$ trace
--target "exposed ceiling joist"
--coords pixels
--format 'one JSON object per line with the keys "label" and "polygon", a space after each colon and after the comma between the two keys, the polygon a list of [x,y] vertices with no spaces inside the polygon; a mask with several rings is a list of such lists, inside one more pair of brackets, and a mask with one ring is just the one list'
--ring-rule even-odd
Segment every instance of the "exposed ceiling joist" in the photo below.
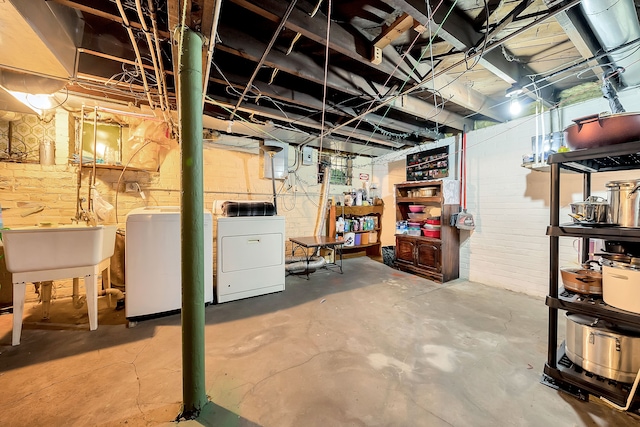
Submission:
{"label": "exposed ceiling joist", "polygon": [[[578,51],[584,59],[591,58],[598,55],[600,50],[600,46],[588,25],[584,22],[584,18],[578,13],[576,9],[570,9],[556,15],[556,19]],[[592,71],[597,75],[602,76],[605,72],[599,65],[599,63],[603,64],[607,62],[606,58],[603,58],[599,61],[595,60],[589,61],[587,65],[592,68]]]}
{"label": "exposed ceiling joist", "polygon": [[[422,85],[423,88],[437,94],[442,98],[469,109],[496,121],[503,122],[507,120],[507,116],[503,109],[499,103],[475,90],[470,86],[460,82],[444,73],[427,80]],[[427,69],[431,67],[424,63],[418,63],[413,57],[408,56],[408,60],[413,64],[415,68],[428,75]]]}
{"label": "exposed ceiling joist", "polygon": [[[322,67],[316,64],[308,57],[295,51],[288,55],[273,49],[264,61],[264,65],[275,68],[290,74],[321,85],[324,83],[324,71]],[[221,23],[219,30],[221,41],[217,46],[218,50],[253,61],[258,62],[266,48],[266,44],[245,34],[233,28]],[[330,71],[327,77],[327,87],[355,96],[360,96],[364,93],[350,85],[341,78]]]}
{"label": "exposed ceiling joist", "polygon": [[[123,20],[120,16],[109,13],[96,8],[88,6],[73,0],[46,0],[63,5],[82,12],[101,17],[102,18],[123,24]],[[142,30],[142,25],[135,21],[130,21],[129,24],[130,25],[138,30]],[[170,37],[170,33],[166,31],[159,31],[159,34],[166,38]],[[175,3],[177,4],[179,0],[167,0],[168,4]]]}
{"label": "exposed ceiling joist", "polygon": [[[343,76],[357,86],[365,91],[373,98],[381,101],[389,96],[396,96],[394,92],[387,87],[366,81],[361,77],[345,70],[334,69],[335,72]],[[391,107],[411,114],[424,120],[434,121],[435,114],[433,105],[432,105],[415,97],[415,102],[411,102],[411,106],[420,106],[415,108],[407,108],[408,103],[395,100],[387,103]],[[466,119],[462,116],[455,113],[444,110],[440,110],[438,119],[447,118],[446,126],[456,129],[462,130],[465,125],[469,126],[472,121],[471,119]]]}
{"label": "exposed ceiling joist", "polygon": [[[439,76],[428,80],[429,81],[421,86],[427,90],[436,93],[443,98],[469,109],[476,111],[492,119],[500,121],[506,121],[506,117],[493,101],[468,86],[454,80],[445,76]],[[417,62],[411,55],[401,55],[391,46],[387,46],[383,51],[383,56],[387,57],[392,62],[404,65],[412,71],[410,75],[412,83],[419,83],[424,81],[432,71],[431,65]],[[374,43],[375,41],[371,35],[361,29],[358,29],[363,36],[371,38]]]}
{"label": "exposed ceiling joist", "polygon": [[[178,41],[181,22],[206,38],[202,53],[206,96],[224,105],[205,105],[206,114],[226,119],[229,105],[238,105],[233,140],[248,131],[242,119],[266,131],[270,125],[294,143],[319,145],[323,139],[335,149],[374,155],[409,146],[475,125],[474,120],[507,121],[505,91],[514,81],[526,86],[524,92],[542,89],[544,98],[587,81],[596,81],[601,72],[596,61],[614,61],[613,67],[625,67],[625,76],[634,74],[634,68],[620,64],[612,50],[634,47],[635,40],[609,43],[606,54],[600,50],[601,38],[624,24],[637,25],[637,7],[632,0],[622,0],[625,12],[594,25],[583,5],[598,5],[600,0],[456,0],[348,0],[332,3],[330,12],[325,0],[298,0],[282,31],[274,38],[272,50],[266,46],[291,0],[34,0],[35,18],[20,8],[20,27],[0,26],[0,72],[21,71],[35,77],[53,78],[43,58],[57,57],[62,52],[53,45],[63,37],[42,37],[39,29],[54,26],[67,29],[73,60],[71,72],[61,77],[70,95],[68,108],[74,108],[77,93],[85,99],[153,106],[158,101],[173,110],[179,63]],[[34,42],[1,44],[3,39],[33,33],[41,35]],[[382,48],[381,64],[371,64],[373,47]],[[437,8],[434,21],[426,28],[428,7]],[[27,59],[38,65],[27,69],[11,62]],[[7,0],[3,5],[28,4],[23,0]],[[216,31],[217,15],[224,25]],[[237,97],[247,88],[247,100]],[[296,121],[302,132],[292,129]],[[156,83],[168,81],[168,88]],[[324,113],[325,126],[319,123]]]}
{"label": "exposed ceiling joist", "polygon": [[[256,114],[269,119],[291,123],[298,127],[305,127],[316,130],[323,130],[322,124],[314,120],[304,116],[295,114],[289,114],[284,118],[279,110],[255,104],[250,106],[244,106],[237,109],[251,114]],[[354,139],[362,142],[376,144],[389,147],[398,148],[407,145],[386,138],[373,132],[369,132],[345,126],[335,132],[331,132],[330,127],[327,130],[334,135]],[[223,106],[227,109],[233,108],[234,104],[228,100],[212,99],[207,101],[214,105]]]}
{"label": "exposed ceiling joist", "polygon": [[[321,111],[323,106],[322,101],[305,93],[299,92],[272,84],[268,84],[258,81],[253,84],[259,91],[260,97],[267,98],[303,108]],[[364,118],[368,123],[385,128],[392,131],[403,133],[416,134],[417,136],[432,137],[433,133],[429,132],[426,128],[412,125],[408,123],[374,114],[369,114]],[[327,105],[326,108],[329,113],[344,117],[353,117],[357,113],[351,108],[331,105]],[[241,81],[237,76],[227,74],[226,76],[230,81],[232,87],[241,91],[244,87],[243,85],[231,83],[231,81]],[[209,81],[226,86],[228,82],[222,79],[214,78]]]}
{"label": "exposed ceiling joist", "polygon": [[[433,32],[459,50],[465,52],[471,49],[480,50],[485,36],[473,28],[473,22],[461,13],[451,5],[446,3],[435,11],[433,15],[433,20],[429,21],[428,13],[423,0],[387,0],[387,2],[408,13],[421,22],[430,25]],[[525,76],[537,73],[526,65],[513,61],[508,61],[497,49],[483,54],[479,61],[481,65],[509,84],[521,82]],[[543,100],[550,101],[554,99],[553,86],[549,86],[538,93]],[[507,19],[512,19],[516,16],[511,16]],[[526,4],[529,0],[523,0]]]}
{"label": "exposed ceiling joist", "polygon": [[[321,86],[324,82],[324,70],[303,54],[294,51],[288,55],[272,49],[264,63],[269,66],[316,83]],[[368,94],[371,100],[378,98],[380,93],[389,93],[391,89],[373,83],[354,73],[331,66],[327,78],[327,86],[349,95],[356,95],[360,96]],[[266,48],[265,44],[255,39],[250,40],[246,35],[224,25],[220,25],[220,33],[222,42],[217,49],[257,62]],[[450,118],[449,126],[461,130],[464,124],[468,125],[469,121],[455,114],[451,113],[446,116]],[[425,120],[430,120],[421,112],[417,110],[411,113]]]}
{"label": "exposed ceiling joist", "polygon": [[[402,79],[411,74],[411,69],[405,64],[400,63],[396,71],[396,64],[391,60],[383,59],[379,65],[372,64],[369,55],[369,43],[365,43],[364,39],[356,37],[336,23],[332,23],[330,29],[329,48],[379,72],[383,72],[388,75],[395,75],[397,79]],[[313,19],[299,9],[295,9],[284,26],[324,46],[326,45],[327,29],[327,16],[319,11]],[[262,0],[257,4],[247,0],[231,0],[232,2],[277,23],[286,9],[286,4],[275,0]]]}

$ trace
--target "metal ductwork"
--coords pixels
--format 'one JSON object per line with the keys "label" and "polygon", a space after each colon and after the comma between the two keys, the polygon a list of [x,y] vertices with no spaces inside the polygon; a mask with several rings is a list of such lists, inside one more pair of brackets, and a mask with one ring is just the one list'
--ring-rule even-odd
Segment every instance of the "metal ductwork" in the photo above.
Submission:
{"label": "metal ductwork", "polygon": [[9,111],[0,110],[0,121],[10,122],[11,121],[15,121],[21,119],[23,116],[23,114],[15,112]]}
{"label": "metal ductwork", "polygon": [[34,94],[52,94],[62,89],[68,83],[64,80],[61,80],[29,74],[19,73],[7,70],[0,69],[0,86],[8,90]]}
{"label": "metal ductwork", "polygon": [[[640,38],[640,24],[636,11],[634,0],[583,0],[581,4],[582,12],[603,48],[609,50]],[[624,87],[632,87],[640,85],[640,50],[638,45],[634,44],[609,55],[611,59],[613,68],[622,67],[626,71],[619,77]]]}

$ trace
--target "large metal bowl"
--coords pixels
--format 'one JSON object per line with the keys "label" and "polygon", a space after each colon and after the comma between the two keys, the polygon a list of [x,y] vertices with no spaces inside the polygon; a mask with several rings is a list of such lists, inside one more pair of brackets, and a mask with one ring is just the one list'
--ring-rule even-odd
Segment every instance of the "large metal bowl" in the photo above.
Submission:
{"label": "large metal bowl", "polygon": [[584,117],[574,119],[574,124],[567,127],[564,131],[565,140],[570,148],[574,149],[590,148],[628,142],[640,139],[640,114],[636,113],[618,113],[616,114],[594,114]]}

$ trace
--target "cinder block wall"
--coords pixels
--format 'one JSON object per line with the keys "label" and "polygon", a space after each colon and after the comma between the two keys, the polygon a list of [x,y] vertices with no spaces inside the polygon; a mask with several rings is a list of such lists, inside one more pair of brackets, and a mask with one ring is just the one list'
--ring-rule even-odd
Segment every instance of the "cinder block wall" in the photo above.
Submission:
{"label": "cinder block wall", "polygon": [[[467,173],[468,211],[474,216],[476,227],[474,231],[461,231],[460,264],[460,277],[485,284],[542,297],[548,293],[549,239],[545,234],[550,218],[550,176],[549,172],[533,171],[522,167],[522,155],[531,152],[531,140],[536,133],[535,118],[531,116],[468,133]],[[406,166],[403,155],[407,152],[387,156],[387,167],[377,166],[375,179],[383,179],[384,198],[387,206],[393,203],[393,183],[404,181],[403,171]],[[560,222],[569,222],[570,203],[582,200],[582,174],[563,173],[561,179]],[[560,125],[556,122],[557,114],[553,115],[554,131],[560,131],[570,124],[572,119],[610,109],[605,99],[597,99],[561,109]],[[640,178],[637,171],[616,173],[594,174],[592,178],[592,194],[606,197],[606,181]],[[560,243],[560,267],[575,265],[579,262],[579,239],[561,238]],[[640,101],[630,90],[619,95],[627,111],[637,111],[640,107]],[[394,236],[384,233],[384,244],[395,244]],[[447,138],[438,144],[454,144],[454,138]],[[545,120],[548,133],[551,117],[546,112]],[[433,144],[423,149],[435,148]]]}
{"label": "cinder block wall", "polygon": [[[76,213],[78,166],[69,164],[68,159],[73,154],[75,145],[75,118],[61,108],[48,120],[42,131],[55,136],[55,165],[43,166],[38,163],[38,156],[28,158],[33,163],[24,163],[0,161],[0,202],[3,208],[4,226],[11,227],[35,225],[44,222],[68,224]],[[96,172],[96,189],[105,200],[117,208],[117,220],[119,228],[125,228],[127,214],[133,209],[146,206],[178,206],[180,202],[180,152],[177,146],[168,152],[158,171],[139,171],[98,168]],[[214,200],[272,200],[271,180],[263,177],[262,169],[264,161],[255,140],[246,140],[255,144],[255,150],[248,152],[227,150],[204,143],[204,208],[211,211]],[[276,180],[279,214],[286,217],[286,237],[313,235],[318,215],[321,185],[317,183],[317,163],[309,166],[301,166],[286,180]],[[352,188],[361,188],[362,184],[358,178],[360,173],[371,174],[371,161],[367,158],[356,158],[353,171],[354,181],[353,186],[330,186],[329,195],[339,195]],[[55,282],[55,298],[71,296],[71,280]],[[82,168],[80,197],[87,198],[92,167]],[[125,182],[138,182],[143,194],[124,192]],[[296,150],[289,146],[289,166],[295,165]],[[29,286],[28,300],[34,300],[38,297],[33,292],[33,287]],[[0,136],[7,127],[6,122],[0,122]],[[34,138],[31,149],[38,150],[39,141]],[[0,150],[6,149],[6,143],[0,138]],[[38,121],[37,116],[19,120]],[[214,261],[216,256],[214,224]],[[42,207],[40,212],[32,213]]]}

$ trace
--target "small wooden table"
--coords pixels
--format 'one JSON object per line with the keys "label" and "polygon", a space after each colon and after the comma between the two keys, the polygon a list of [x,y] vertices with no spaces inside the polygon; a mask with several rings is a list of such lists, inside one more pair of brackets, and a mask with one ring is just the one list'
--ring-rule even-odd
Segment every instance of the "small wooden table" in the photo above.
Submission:
{"label": "small wooden table", "polygon": [[[338,240],[332,237],[322,236],[308,236],[304,237],[294,237],[289,239],[292,243],[292,257],[298,248],[304,248],[307,265],[309,264],[310,257],[308,249],[315,249],[326,248],[334,251],[334,262],[332,264],[338,267],[341,275],[343,273],[342,264],[343,259],[342,254],[342,245],[344,244],[344,240]],[[338,265],[336,261],[335,252],[338,252],[340,261]],[[307,270],[307,278],[309,277],[308,268]],[[324,266],[328,268],[327,265]]]}

